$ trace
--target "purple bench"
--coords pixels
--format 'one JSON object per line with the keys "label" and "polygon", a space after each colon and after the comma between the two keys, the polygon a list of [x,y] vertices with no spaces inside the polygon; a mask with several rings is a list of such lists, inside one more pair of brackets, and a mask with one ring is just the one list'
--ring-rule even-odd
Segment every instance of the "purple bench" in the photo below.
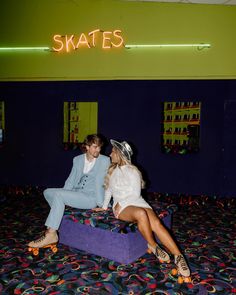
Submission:
{"label": "purple bench", "polygon": [[[115,218],[111,209],[103,212],[94,212],[91,210],[81,210],[67,207],[59,231],[59,242],[68,246],[110,259],[123,264],[128,264],[134,262],[136,259],[145,254],[147,247],[147,243],[139,232],[135,223],[131,223],[118,220]],[[171,228],[172,214],[175,209],[174,207],[168,207],[165,203],[165,206],[159,204],[159,206],[151,204],[164,224],[170,229]]]}

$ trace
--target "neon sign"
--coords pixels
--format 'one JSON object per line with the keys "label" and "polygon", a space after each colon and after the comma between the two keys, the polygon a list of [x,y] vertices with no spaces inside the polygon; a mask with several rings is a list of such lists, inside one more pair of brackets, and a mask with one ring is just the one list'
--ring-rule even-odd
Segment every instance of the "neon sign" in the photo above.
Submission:
{"label": "neon sign", "polygon": [[82,32],[79,36],[73,35],[60,35],[58,34],[53,36],[53,41],[54,39],[55,44],[52,49],[57,52],[65,51],[68,52],[79,49],[84,48],[89,48],[100,47],[104,49],[118,48],[124,45],[124,41],[121,35],[121,30],[108,31],[104,31],[99,29],[96,29],[86,34]]}

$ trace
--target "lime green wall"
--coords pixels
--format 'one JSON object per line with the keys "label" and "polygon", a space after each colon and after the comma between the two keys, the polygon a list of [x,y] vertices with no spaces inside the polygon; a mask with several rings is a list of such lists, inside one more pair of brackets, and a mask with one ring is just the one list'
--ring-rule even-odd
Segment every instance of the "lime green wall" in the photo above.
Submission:
{"label": "lime green wall", "polygon": [[1,0],[0,7],[0,47],[7,46],[53,46],[52,38],[53,34],[72,34],[79,35],[83,32],[87,33],[97,28],[108,30],[121,29],[126,44],[169,43],[198,43],[205,42],[213,44],[210,49],[199,50],[195,48],[127,49],[123,48],[106,50],[100,48],[82,49],[69,53],[39,52],[0,52],[0,80],[87,80],[122,79],[236,79],[236,73],[236,6],[183,4],[123,1],[113,0]]}

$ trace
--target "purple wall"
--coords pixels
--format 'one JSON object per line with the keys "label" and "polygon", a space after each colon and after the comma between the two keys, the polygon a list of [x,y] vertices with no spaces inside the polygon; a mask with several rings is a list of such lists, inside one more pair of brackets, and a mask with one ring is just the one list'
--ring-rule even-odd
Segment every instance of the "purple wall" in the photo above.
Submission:
{"label": "purple wall", "polygon": [[[124,139],[134,144],[137,149],[135,160],[142,168],[147,179],[148,191],[190,193],[195,194],[219,194],[236,193],[236,174],[233,167],[236,167],[236,160],[232,159],[230,169],[226,167],[232,151],[224,148],[225,133],[230,129],[232,135],[234,130],[234,124],[227,121],[229,127],[225,128],[225,115],[224,106],[227,101],[235,99],[236,81],[213,81],[91,81],[69,82],[0,82],[0,100],[4,100],[6,104],[6,145],[0,149],[0,184],[26,184],[50,187],[55,186],[62,186],[70,171],[73,156],[77,155],[78,151],[64,151],[62,145],[63,101],[69,100],[90,101],[98,101],[99,107],[99,132],[103,134],[108,138]],[[160,152],[160,142],[161,102],[166,101],[202,101],[202,106],[200,138],[201,136],[201,149],[199,153],[186,155],[167,155]],[[226,177],[230,177],[230,191],[228,185]],[[104,152],[109,154],[110,146]],[[236,141],[235,135],[231,141]]]}

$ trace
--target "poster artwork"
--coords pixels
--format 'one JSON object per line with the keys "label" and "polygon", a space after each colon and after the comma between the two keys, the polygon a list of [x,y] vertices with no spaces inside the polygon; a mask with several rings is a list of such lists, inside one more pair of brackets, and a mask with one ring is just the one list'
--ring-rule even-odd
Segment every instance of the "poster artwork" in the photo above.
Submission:
{"label": "poster artwork", "polygon": [[161,151],[165,153],[180,154],[184,154],[198,152],[200,147],[200,120],[201,102],[193,102],[190,101],[186,102],[163,102],[162,123],[161,146]]}
{"label": "poster artwork", "polygon": [[64,113],[63,140],[64,148],[65,150],[72,149],[77,149],[83,141],[85,137],[89,134],[97,133],[97,126],[98,106],[97,102],[76,102],[64,102]]}

